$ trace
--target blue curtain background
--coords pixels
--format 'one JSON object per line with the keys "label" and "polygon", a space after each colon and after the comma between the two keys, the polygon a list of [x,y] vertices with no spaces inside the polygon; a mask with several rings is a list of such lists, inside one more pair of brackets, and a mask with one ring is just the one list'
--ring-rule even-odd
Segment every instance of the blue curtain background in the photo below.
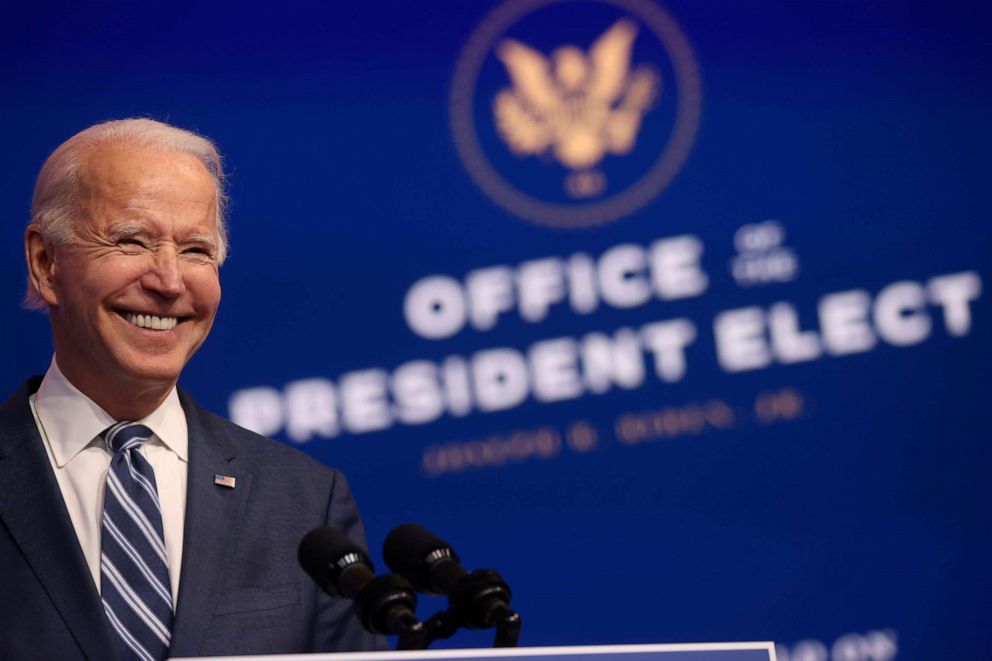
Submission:
{"label": "blue curtain background", "polygon": [[[967,331],[949,332],[946,307],[927,302],[928,335],[909,347],[880,341],[869,351],[731,373],[720,366],[712,322],[722,311],[787,302],[805,330],[820,332],[817,304],[827,294],[861,289],[873,297],[892,283],[970,272],[985,287],[990,263],[990,10],[982,3],[665,0],[661,5],[688,40],[700,72],[702,111],[689,155],[665,190],[621,219],[585,229],[554,228],[517,217],[491,200],[464,166],[452,136],[449,106],[453,76],[464,46],[498,5],[455,1],[339,3],[308,2],[203,4],[182,1],[84,4],[39,1],[0,9],[0,83],[2,131],[0,321],[6,343],[0,389],[9,392],[48,364],[52,350],[45,316],[19,309],[25,275],[21,242],[35,174],[48,153],[69,135],[100,120],[145,115],[201,132],[219,143],[230,174],[232,256],[221,272],[225,296],[212,334],[181,380],[207,408],[229,416],[232,395],[264,387],[279,394],[303,379],[338,381],[344,374],[506,347],[524,354],[534,342],[686,318],[697,328],[682,379],[666,384],[648,368],[642,385],[548,404],[531,397],[508,410],[442,416],[430,423],[293,441],[281,426],[273,436],[346,471],[363,512],[374,558],[392,525],[418,521],[452,542],[468,567],[496,567],[511,583],[528,645],[775,639],[784,658],[984,659],[990,657],[990,453],[986,375],[990,366],[990,308],[985,291],[967,301]],[[605,305],[584,316],[558,303],[539,324],[507,311],[490,331],[467,328],[441,341],[419,337],[403,319],[403,298],[418,279],[439,273],[461,281],[474,269],[584,253],[596,258],[612,247],[686,235],[699,239],[709,287],[700,296],[621,309]],[[611,3],[577,2],[534,8],[505,32],[546,54],[568,42],[585,48],[619,17],[644,15]],[[477,137],[503,178],[562,204],[560,164],[510,154],[490,123],[486,98],[508,83],[491,54],[478,75]],[[634,63],[656,59],[663,86],[654,114],[645,114],[639,152],[605,159],[601,168],[617,181],[635,180],[658,155],[680,95],[669,63],[642,21]],[[774,219],[800,272],[788,281],[742,287],[730,273],[739,228]],[[557,438],[545,456],[431,472],[430,452],[495,446],[513,436]],[[698,410],[731,411],[731,421],[633,443],[618,438],[618,421]],[[596,447],[579,452],[568,442],[576,422],[596,432]],[[448,646],[486,645],[488,633],[460,634]],[[424,618],[443,602],[424,600]]]}

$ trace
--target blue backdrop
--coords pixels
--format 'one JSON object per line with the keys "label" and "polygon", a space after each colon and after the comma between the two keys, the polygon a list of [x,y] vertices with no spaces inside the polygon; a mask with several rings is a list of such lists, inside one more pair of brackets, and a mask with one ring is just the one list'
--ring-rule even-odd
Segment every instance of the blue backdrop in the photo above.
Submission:
{"label": "blue backdrop", "polygon": [[[528,645],[773,639],[783,659],[980,659],[992,657],[989,447],[984,376],[990,366],[989,229],[990,10],[975,2],[588,1],[526,0],[504,4],[454,2],[282,3],[35,3],[1,10],[0,60],[2,134],[0,313],[7,345],[0,389],[11,393],[25,376],[45,371],[51,350],[46,317],[19,309],[24,279],[21,239],[35,174],[48,153],[69,135],[101,119],[151,115],[216,139],[230,171],[232,251],[222,273],[224,300],[212,336],[184,373],[183,383],[206,405],[345,470],[358,497],[376,559],[387,530],[403,521],[419,522],[452,541],[468,567],[493,566],[510,581]],[[464,635],[450,645],[484,644],[488,636]]]}

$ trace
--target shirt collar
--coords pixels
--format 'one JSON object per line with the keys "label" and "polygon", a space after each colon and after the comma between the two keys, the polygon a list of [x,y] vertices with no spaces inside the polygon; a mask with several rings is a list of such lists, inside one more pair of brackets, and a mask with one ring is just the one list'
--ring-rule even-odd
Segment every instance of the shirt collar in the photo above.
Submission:
{"label": "shirt collar", "polygon": [[[67,464],[106,429],[117,421],[68,381],[57,365],[54,356],[52,362],[37,392],[35,402],[38,417],[50,444],[56,464],[61,468]],[[138,422],[149,427],[162,444],[177,455],[184,462],[188,462],[188,430],[186,418],[178,397],[177,389],[173,387],[164,401],[150,414]]]}

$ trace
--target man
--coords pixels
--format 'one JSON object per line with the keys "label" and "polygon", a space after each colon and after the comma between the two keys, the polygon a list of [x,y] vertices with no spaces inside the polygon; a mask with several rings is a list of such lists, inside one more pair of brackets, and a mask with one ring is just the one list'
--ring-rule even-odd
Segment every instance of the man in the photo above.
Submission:
{"label": "man", "polygon": [[49,157],[39,175],[25,238],[29,305],[49,310],[56,356],[43,380],[35,377],[0,408],[0,633],[0,659],[104,659],[373,649],[383,642],[363,631],[347,603],[322,595],[296,564],[296,544],[309,529],[327,523],[365,544],[361,523],[344,477],[292,449],[249,432],[205,411],[175,385],[183,368],[208,335],[220,300],[219,268],[226,254],[222,166],[213,144],[200,136],[148,119],[133,119],[100,123],[72,137]]}

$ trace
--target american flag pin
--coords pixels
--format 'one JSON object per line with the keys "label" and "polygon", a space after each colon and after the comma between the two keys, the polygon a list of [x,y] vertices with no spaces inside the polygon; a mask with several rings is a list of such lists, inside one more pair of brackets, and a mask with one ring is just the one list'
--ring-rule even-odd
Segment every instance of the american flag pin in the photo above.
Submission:
{"label": "american flag pin", "polygon": [[234,489],[236,485],[236,478],[233,476],[228,476],[217,474],[215,474],[214,479],[214,484],[228,488]]}

